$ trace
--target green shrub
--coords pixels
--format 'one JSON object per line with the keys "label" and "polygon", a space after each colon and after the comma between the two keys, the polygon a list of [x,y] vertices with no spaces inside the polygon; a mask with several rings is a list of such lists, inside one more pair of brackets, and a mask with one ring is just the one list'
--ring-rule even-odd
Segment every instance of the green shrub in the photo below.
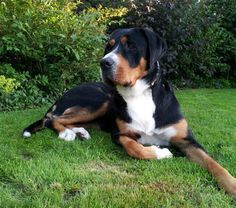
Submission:
{"label": "green shrub", "polygon": [[5,93],[3,94],[7,94],[11,92],[12,92],[15,86],[14,79],[8,78],[4,77],[6,76],[0,75],[0,94]]}
{"label": "green shrub", "polygon": [[[122,15],[126,12],[123,8],[113,9],[108,9],[100,7],[96,9],[87,9],[80,12],[77,16],[75,9],[80,2],[65,0],[53,0],[49,1],[45,0],[2,0],[0,4],[0,64],[9,64],[14,68],[14,72],[11,76],[7,76],[8,67],[4,72],[2,70],[2,75],[10,78],[14,78],[21,83],[21,87],[9,96],[0,97],[2,100],[8,99],[5,103],[10,108],[17,106],[27,107],[37,105],[44,105],[44,100],[51,101],[47,98],[53,98],[57,97],[65,90],[81,82],[94,81],[99,80],[99,61],[102,56],[104,44],[106,37],[106,26],[110,21],[114,21],[114,15]],[[9,97],[14,97],[13,101],[8,98]],[[27,86],[22,83],[28,82]],[[24,97],[28,93],[28,98]]]}
{"label": "green shrub", "polygon": [[17,89],[18,83],[14,81],[16,80],[11,78],[7,78],[3,75],[0,75],[0,96],[3,95],[11,93],[16,87]]}
{"label": "green shrub", "polygon": [[[21,0],[17,1],[8,1],[1,3],[0,17],[1,27],[0,53],[4,60],[12,64],[17,71],[29,71],[31,75],[44,74],[48,76],[52,87],[56,90],[68,87],[76,82],[98,79],[98,60],[102,53],[102,48],[104,36],[105,25],[96,21],[98,15],[96,12],[87,14],[83,12],[78,18],[72,11],[75,5],[70,2],[60,1],[36,1],[28,0],[26,1]],[[94,71],[87,74],[87,68]]]}
{"label": "green shrub", "polygon": [[48,80],[46,76],[44,75],[37,75],[33,78],[30,76],[29,72],[16,72],[14,68],[11,65],[7,64],[3,64],[5,65],[0,65],[0,74],[5,74],[0,76],[7,77],[11,77],[10,80],[12,80],[11,85],[11,90],[7,92],[9,93],[4,93],[0,94],[0,111],[2,111],[16,109],[28,108],[34,106],[40,106],[49,104],[50,101],[52,101],[52,97],[51,97],[47,94],[46,94],[44,89],[47,88],[48,84]]}

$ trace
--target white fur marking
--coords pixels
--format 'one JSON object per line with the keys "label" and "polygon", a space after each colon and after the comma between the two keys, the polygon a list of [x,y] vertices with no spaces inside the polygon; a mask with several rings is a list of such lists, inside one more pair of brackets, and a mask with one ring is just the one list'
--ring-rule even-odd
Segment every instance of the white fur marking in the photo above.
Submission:
{"label": "white fur marking", "polygon": [[153,131],[155,135],[158,135],[156,136],[163,138],[161,139],[166,140],[168,141],[174,136],[175,136],[177,132],[175,128],[171,126],[170,127],[162,128],[158,128]]}
{"label": "white fur marking", "polygon": [[119,62],[119,59],[116,53],[118,46],[116,48],[107,54],[102,58],[102,60],[107,58],[111,58],[114,62],[114,65],[112,69],[115,70]]}
{"label": "white fur marking", "polygon": [[30,137],[31,137],[31,133],[27,131],[23,132],[23,137],[27,138]]}
{"label": "white fur marking", "polygon": [[156,154],[157,159],[160,160],[160,159],[169,158],[173,157],[173,154],[168,150],[170,149],[164,148],[160,148],[156,146],[152,146],[152,147],[154,150]]}
{"label": "white fur marking", "polygon": [[56,109],[56,105],[54,105],[51,112],[55,111]]}
{"label": "white fur marking", "polygon": [[66,141],[71,141],[75,140],[76,136],[76,133],[70,129],[65,129],[64,131],[60,132],[58,137],[61,139],[65,140]]}
{"label": "white fur marking", "polygon": [[[112,70],[112,74],[114,74],[111,76],[114,76],[115,72],[116,69],[118,64],[119,64],[119,59],[116,53],[118,46],[116,48],[109,53],[105,55],[102,59],[111,58],[114,62],[114,64],[111,70]],[[104,81],[103,77],[103,73],[101,69],[100,70],[100,75],[103,81]]]}
{"label": "white fur marking", "polygon": [[168,146],[171,138],[176,135],[176,129],[172,126],[164,128],[155,128],[155,121],[153,117],[156,107],[152,97],[152,92],[149,85],[145,81],[141,80],[137,80],[136,84],[132,87],[117,86],[117,89],[127,103],[127,110],[132,120],[128,127],[140,133],[142,137],[137,141],[144,145],[163,145]]}
{"label": "white fur marking", "polygon": [[169,140],[166,140],[160,136],[156,135],[149,136],[149,135],[144,134],[140,136],[142,137],[137,140],[137,141],[142,144],[145,145],[150,145],[165,146],[169,146]]}
{"label": "white fur marking", "polygon": [[125,97],[125,98],[138,96],[143,94],[144,92],[145,91],[151,87],[143,80],[137,80],[134,86],[130,87],[124,87],[120,85],[117,86],[117,89],[120,94],[124,97]]}
{"label": "white fur marking", "polygon": [[115,54],[116,50],[115,48],[114,50],[104,56],[102,59],[110,58],[117,64],[119,59],[118,58],[117,54],[116,53]]}
{"label": "white fur marking", "polygon": [[74,133],[79,134],[80,137],[86,139],[90,139],[91,137],[88,131],[85,129],[81,127],[76,127],[71,129]]}
{"label": "white fur marking", "polygon": [[138,139],[138,142],[144,145],[157,145],[157,146],[161,145],[165,146],[169,146],[169,142],[172,137],[176,135],[176,129],[174,127],[170,126],[171,127],[162,128],[158,128],[153,130],[153,134],[151,135],[142,134],[141,136],[142,137]]}
{"label": "white fur marking", "polygon": [[152,92],[148,85],[143,81],[141,80],[137,80],[136,84],[132,87],[126,87],[118,86],[117,90],[122,96],[126,102],[127,104],[127,108],[129,115],[132,119],[132,121],[128,126],[133,129],[140,132],[148,135],[152,135],[155,127],[155,122],[153,116],[156,107],[153,101],[152,96]]}

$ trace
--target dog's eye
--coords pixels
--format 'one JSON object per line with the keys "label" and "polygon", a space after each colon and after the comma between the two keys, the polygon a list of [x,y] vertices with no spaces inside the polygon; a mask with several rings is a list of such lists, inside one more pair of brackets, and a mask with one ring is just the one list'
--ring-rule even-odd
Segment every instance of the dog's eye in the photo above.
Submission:
{"label": "dog's eye", "polygon": [[128,41],[127,44],[128,49],[131,50],[136,50],[137,49],[134,43]]}

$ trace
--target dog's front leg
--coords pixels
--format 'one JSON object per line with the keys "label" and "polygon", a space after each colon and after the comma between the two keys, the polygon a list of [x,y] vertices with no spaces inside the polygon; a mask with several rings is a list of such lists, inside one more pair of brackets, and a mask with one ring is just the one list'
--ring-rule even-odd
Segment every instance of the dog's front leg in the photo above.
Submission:
{"label": "dog's front leg", "polygon": [[224,189],[227,193],[234,197],[236,197],[236,179],[225,169],[220,165],[211,157],[207,154],[200,144],[198,144],[196,140],[193,137],[191,131],[189,131],[187,136],[185,138],[181,138],[175,137],[171,139],[171,143],[172,145],[177,147],[192,161],[198,164],[204,168],[208,170],[217,181],[220,187]]}
{"label": "dog's front leg", "polygon": [[172,157],[172,153],[166,148],[160,148],[156,146],[150,146],[146,147],[134,140],[126,136],[120,136],[119,139],[120,144],[123,146],[129,156],[139,159],[161,159],[168,158]]}

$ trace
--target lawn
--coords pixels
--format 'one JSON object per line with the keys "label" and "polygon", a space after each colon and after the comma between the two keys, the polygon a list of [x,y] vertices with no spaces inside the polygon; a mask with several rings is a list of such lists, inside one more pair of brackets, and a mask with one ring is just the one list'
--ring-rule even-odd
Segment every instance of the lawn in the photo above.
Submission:
{"label": "lawn", "polygon": [[[31,122],[42,116],[47,108],[0,113],[0,207],[51,207],[69,207],[92,208],[101,207],[108,208],[125,207],[129,208],[164,207],[174,207],[185,208],[194,207],[219,208],[236,207],[236,202],[218,188],[216,183],[207,172],[189,161],[184,157],[177,157],[160,161],[142,161],[130,158],[120,147],[113,144],[108,135],[99,131],[90,129],[92,139],[87,141],[66,142],[58,139],[54,132],[47,130],[39,132],[28,139],[22,139],[21,134],[22,129]],[[185,90],[177,91],[177,96],[182,106],[183,111],[194,133],[200,142],[217,161],[236,177],[236,90],[215,90],[202,89],[198,90]]]}

